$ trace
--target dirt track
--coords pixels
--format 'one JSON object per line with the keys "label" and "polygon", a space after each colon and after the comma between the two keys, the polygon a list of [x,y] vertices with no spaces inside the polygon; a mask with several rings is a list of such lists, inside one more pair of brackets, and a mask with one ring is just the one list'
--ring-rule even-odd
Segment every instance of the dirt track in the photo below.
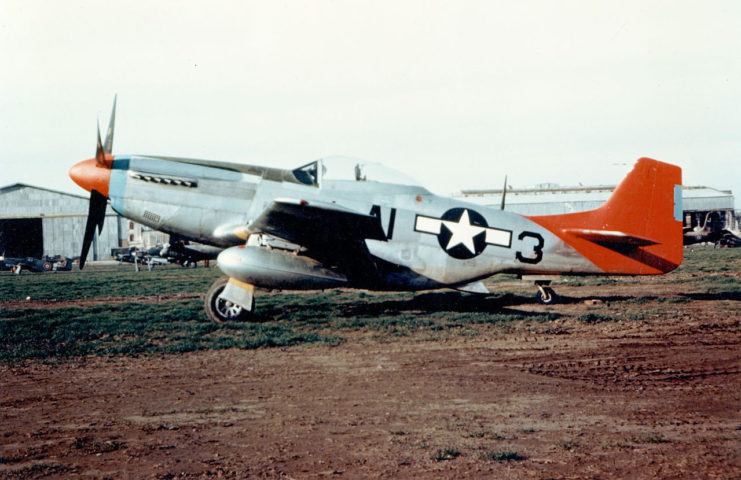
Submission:
{"label": "dirt track", "polygon": [[[155,357],[105,359],[96,357],[55,365],[31,364],[21,367],[0,367],[1,450],[0,477],[174,478],[741,478],[741,334],[738,298],[722,299],[707,294],[676,305],[677,314],[642,322],[581,323],[574,318],[590,309],[583,301],[584,288],[563,287],[558,290],[573,300],[563,306],[520,305],[520,311],[551,309],[569,316],[536,326],[527,324],[470,338],[455,336],[433,341],[408,336],[387,342],[356,332],[338,347],[305,346],[281,349],[213,351]],[[588,288],[622,309],[619,298],[647,293],[643,284]]]}

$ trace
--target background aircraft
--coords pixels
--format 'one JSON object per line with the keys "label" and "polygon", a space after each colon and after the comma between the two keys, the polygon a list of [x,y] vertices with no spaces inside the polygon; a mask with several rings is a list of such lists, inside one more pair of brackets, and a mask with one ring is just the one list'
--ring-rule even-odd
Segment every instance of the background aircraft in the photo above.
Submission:
{"label": "background aircraft", "polygon": [[187,239],[179,237],[171,234],[168,243],[164,245],[158,255],[167,258],[169,262],[179,264],[184,267],[196,267],[198,261],[202,261],[215,260],[222,249],[217,247],[192,242]]}
{"label": "background aircraft", "polygon": [[118,262],[133,263],[137,272],[140,265],[146,265],[150,270],[156,265],[178,264],[183,267],[196,268],[199,261],[206,261],[215,260],[222,249],[217,247],[193,243],[171,236],[169,243],[142,250],[138,247],[112,249],[112,254]]}
{"label": "background aircraft", "polygon": [[217,247],[195,243],[183,238],[171,234],[168,243],[143,250],[137,247],[113,249],[112,253],[119,262],[146,264],[162,264],[175,263],[185,267],[193,268],[197,267],[197,262],[215,260],[222,249]]}
{"label": "background aircraft", "polygon": [[[337,157],[322,158],[291,170],[249,165],[145,155],[111,155],[116,101],[104,143],[99,134],[95,157],[76,164],[69,171],[74,182],[92,193],[80,264],[83,269],[95,227],[102,228],[107,201],[117,213],[153,228],[194,241],[226,249],[218,257],[219,266],[227,276],[215,282],[206,296],[206,312],[212,321],[243,320],[254,311],[254,286],[277,289],[316,289],[347,287],[377,290],[417,290],[449,288],[478,293],[489,293],[481,279],[503,272],[526,275],[581,274],[661,274],[675,269],[682,261],[681,168],[643,157],[602,207],[591,211],[561,215],[527,217],[432,194],[406,176],[377,164]],[[552,290],[539,283],[538,301],[552,303],[556,297]]]}
{"label": "background aircraft", "polygon": [[741,232],[719,228],[719,226],[709,223],[710,213],[707,213],[702,226],[690,227],[683,228],[683,241],[684,245],[691,245],[701,243],[713,243],[717,246],[737,247],[741,246]]}

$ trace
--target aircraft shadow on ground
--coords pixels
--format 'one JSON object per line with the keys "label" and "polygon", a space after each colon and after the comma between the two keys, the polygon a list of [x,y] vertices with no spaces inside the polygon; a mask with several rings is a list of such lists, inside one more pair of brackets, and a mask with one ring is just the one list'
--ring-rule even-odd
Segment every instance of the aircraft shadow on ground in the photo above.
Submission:
{"label": "aircraft shadow on ground", "polygon": [[741,292],[735,291],[733,292],[726,292],[704,293],[695,293],[681,294],[682,297],[688,298],[692,300],[726,300],[741,301]]}
{"label": "aircraft shadow on ground", "polygon": [[[596,296],[574,297],[563,296],[559,297],[558,303],[563,304],[577,304],[594,300],[604,303],[627,301],[634,300],[637,298],[648,301],[659,300],[666,297],[651,295],[641,295],[641,297],[620,295],[613,295],[609,296]],[[741,301],[741,292],[733,291],[729,292],[699,293],[682,293],[678,296],[692,300],[706,300],[710,301],[717,300],[726,300]],[[534,300],[529,302],[534,304]],[[526,301],[523,303],[529,303]]]}
{"label": "aircraft shadow on ground", "polygon": [[[563,304],[578,304],[590,301],[596,301],[604,303],[627,301],[636,298],[632,296],[619,295],[603,296],[591,296],[578,297],[560,296],[558,302],[558,303]],[[646,297],[649,298],[658,298],[656,297]]]}
{"label": "aircraft shadow on ground", "polygon": [[389,300],[352,305],[345,308],[344,314],[348,316],[357,315],[381,315],[396,312],[415,312],[425,314],[439,312],[474,313],[488,312],[493,313],[515,313],[526,316],[541,316],[541,312],[529,312],[508,308],[513,306],[536,303],[535,299],[511,294],[507,294],[496,296],[485,296],[461,294],[457,292],[432,292],[418,295],[411,299],[405,300]]}
{"label": "aircraft shadow on ground", "polygon": [[[537,303],[534,298],[507,293],[500,295],[476,295],[457,292],[431,292],[417,295],[411,299],[385,300],[374,301],[373,296],[368,296],[360,302],[340,305],[329,303],[307,305],[293,304],[259,312],[255,316],[252,321],[257,322],[272,321],[277,315],[290,316],[291,311],[299,311],[310,317],[338,317],[347,318],[369,316],[385,316],[402,314],[425,315],[443,312],[456,313],[483,313],[513,315],[521,317],[543,317],[544,312],[533,312],[512,308],[517,306]],[[560,318],[561,314],[549,311],[546,315],[551,319]]]}
{"label": "aircraft shadow on ground", "polygon": [[[430,292],[417,295],[409,299],[373,301],[373,296],[368,297],[361,303],[342,305],[340,312],[336,310],[337,304],[301,305],[291,305],[288,310],[300,309],[305,312],[310,311],[317,316],[330,315],[338,315],[342,317],[391,315],[401,313],[408,313],[424,315],[442,312],[468,313],[514,314],[526,317],[541,317],[545,312],[533,312],[519,309],[516,307],[536,304],[537,300],[532,297],[509,293],[488,295],[478,295],[455,292]],[[558,305],[571,305],[594,301],[608,304],[634,300],[636,296],[620,295],[598,296],[589,295],[581,297],[560,296],[557,304],[552,305],[546,313],[552,319],[564,316],[558,310]],[[692,300],[741,300],[741,292],[718,292],[716,293],[697,293],[681,294],[681,296]],[[271,321],[279,310],[258,314],[253,321]],[[641,296],[645,300],[658,300],[660,296]],[[285,312],[286,306],[279,309]]]}

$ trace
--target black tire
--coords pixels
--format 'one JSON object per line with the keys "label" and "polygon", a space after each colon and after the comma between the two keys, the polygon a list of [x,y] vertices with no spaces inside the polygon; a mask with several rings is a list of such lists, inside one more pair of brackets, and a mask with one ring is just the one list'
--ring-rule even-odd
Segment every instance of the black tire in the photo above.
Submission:
{"label": "black tire", "polygon": [[52,265],[51,262],[47,261],[44,261],[41,266],[43,271],[46,272],[50,271],[52,269]]}
{"label": "black tire", "polygon": [[229,321],[233,321],[242,322],[250,319],[254,310],[254,296],[252,301],[251,310],[249,311],[239,306],[218,298],[230,277],[224,276],[215,281],[210,288],[207,293],[204,300],[204,305],[207,317],[214,323],[223,323]]}
{"label": "black tire", "polygon": [[541,304],[548,305],[552,304],[557,303],[558,299],[558,295],[554,292],[552,288],[548,287],[544,287],[541,292],[540,288],[536,295],[537,301]]}

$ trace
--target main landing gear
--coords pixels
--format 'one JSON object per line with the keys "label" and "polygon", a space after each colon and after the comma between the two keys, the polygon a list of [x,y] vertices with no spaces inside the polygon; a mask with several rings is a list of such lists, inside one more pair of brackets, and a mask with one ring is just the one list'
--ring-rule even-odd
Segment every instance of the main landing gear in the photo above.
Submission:
{"label": "main landing gear", "polygon": [[208,318],[215,323],[222,323],[230,321],[247,321],[254,315],[254,296],[251,295],[250,309],[245,308],[240,305],[221,296],[226,286],[229,282],[229,277],[224,276],[214,282],[206,294],[204,303],[206,312]]}

